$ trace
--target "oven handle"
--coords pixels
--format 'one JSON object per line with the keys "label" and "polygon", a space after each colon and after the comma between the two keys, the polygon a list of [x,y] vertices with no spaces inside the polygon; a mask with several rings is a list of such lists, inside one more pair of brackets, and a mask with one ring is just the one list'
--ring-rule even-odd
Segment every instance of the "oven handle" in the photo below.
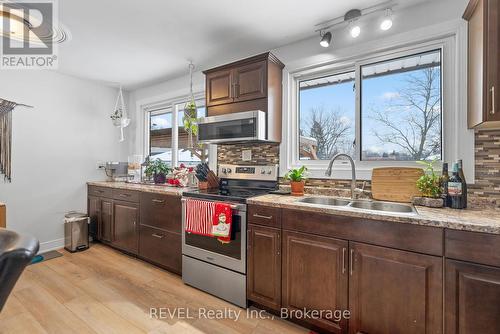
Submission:
{"label": "oven handle", "polygon": [[[232,210],[239,211],[244,211],[242,210],[241,210],[241,206],[235,205],[236,204],[231,204],[229,205]],[[181,199],[182,202],[186,202],[186,199],[184,198]],[[223,203],[225,202],[221,202],[219,203]],[[217,202],[216,200],[215,202]]]}

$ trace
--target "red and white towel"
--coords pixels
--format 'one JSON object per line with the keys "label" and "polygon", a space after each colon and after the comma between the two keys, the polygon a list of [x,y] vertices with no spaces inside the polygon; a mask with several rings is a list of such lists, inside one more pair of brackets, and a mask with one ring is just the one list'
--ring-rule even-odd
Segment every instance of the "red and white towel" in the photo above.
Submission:
{"label": "red and white towel", "polygon": [[199,235],[208,236],[212,237],[213,218],[215,213],[215,207],[216,203],[214,202],[200,200],[188,198],[186,199],[185,220],[185,231],[191,233]]}
{"label": "red and white towel", "polygon": [[229,243],[231,239],[232,215],[232,210],[230,205],[225,203],[216,203],[215,208],[215,213],[213,217],[213,226],[212,233],[214,237],[218,237],[218,240],[222,243]]}

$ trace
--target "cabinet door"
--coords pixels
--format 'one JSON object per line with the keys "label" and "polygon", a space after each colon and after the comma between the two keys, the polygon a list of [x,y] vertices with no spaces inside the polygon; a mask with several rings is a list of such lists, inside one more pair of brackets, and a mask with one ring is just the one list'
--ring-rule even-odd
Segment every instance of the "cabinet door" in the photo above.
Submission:
{"label": "cabinet door", "polygon": [[487,77],[487,90],[488,96],[486,106],[487,104],[488,121],[500,121],[500,112],[499,108],[500,92],[500,13],[500,0],[485,0],[486,12],[486,25],[485,25],[487,40],[486,46],[487,58],[487,70],[485,74]]}
{"label": "cabinet door", "polygon": [[170,231],[170,232],[181,233],[182,225],[182,212],[181,197],[177,196],[156,194],[154,193],[140,193],[141,219],[141,224]]}
{"label": "cabinet door", "polygon": [[141,225],[140,228],[140,234],[139,255],[146,260],[153,262],[170,270],[178,274],[181,274],[182,260],[182,238],[181,234],[171,232],[147,226]]}
{"label": "cabinet door", "polygon": [[100,211],[100,198],[95,196],[88,196],[87,212],[90,219],[89,233],[94,239],[98,239],[99,238],[98,234],[98,230]]}
{"label": "cabinet door", "polygon": [[247,259],[248,263],[247,292],[248,299],[275,310],[279,310],[281,306],[281,231],[278,229],[253,225],[249,225],[248,232],[248,244]]}
{"label": "cabinet door", "polygon": [[[283,231],[283,254],[282,263],[283,267],[282,296],[283,307],[288,309],[290,313],[294,311],[313,310],[323,311],[328,310],[347,310],[348,292],[347,251],[348,245],[347,241],[287,231]],[[336,322],[332,319],[320,318],[322,319],[308,319],[307,321],[332,333],[344,333],[346,329],[346,320]]]}
{"label": "cabinet door", "polygon": [[126,251],[136,254],[138,253],[138,233],[137,228],[139,217],[139,205],[125,202],[115,201],[113,207],[114,218],[113,241],[113,245]]}
{"label": "cabinet door", "polygon": [[233,71],[235,90],[234,102],[239,102],[267,97],[267,61],[261,61],[254,63],[237,67]]}
{"label": "cabinet door", "polygon": [[445,290],[446,308],[445,331],[448,334],[496,334],[500,333],[500,268],[479,265],[463,262],[451,260],[446,260],[446,271]]}
{"label": "cabinet door", "polygon": [[206,74],[206,99],[207,107],[217,105],[233,102],[233,89],[232,74],[231,70],[223,70],[215,72]]}
{"label": "cabinet door", "polygon": [[98,228],[98,233],[100,241],[110,242],[112,241],[113,219],[113,204],[112,200],[102,198],[100,202],[100,216]]}
{"label": "cabinet door", "polygon": [[349,328],[349,333],[398,333],[411,334],[442,333],[442,258],[358,243],[350,243],[350,270],[349,293],[349,306],[351,313]]}

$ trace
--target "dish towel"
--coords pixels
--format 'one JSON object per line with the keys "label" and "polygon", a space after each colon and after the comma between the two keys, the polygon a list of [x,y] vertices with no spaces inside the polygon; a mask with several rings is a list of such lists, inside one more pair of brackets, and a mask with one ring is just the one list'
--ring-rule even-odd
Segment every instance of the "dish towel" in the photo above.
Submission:
{"label": "dish towel", "polygon": [[185,214],[186,221],[185,226],[185,231],[194,234],[213,237],[212,230],[213,222],[213,218],[215,211],[215,202],[212,202],[188,198],[186,199]]}
{"label": "dish towel", "polygon": [[230,241],[232,221],[232,210],[230,204],[220,203],[216,203],[215,208],[215,213],[213,217],[213,222],[212,235],[219,238],[217,239],[223,243],[229,243]]}

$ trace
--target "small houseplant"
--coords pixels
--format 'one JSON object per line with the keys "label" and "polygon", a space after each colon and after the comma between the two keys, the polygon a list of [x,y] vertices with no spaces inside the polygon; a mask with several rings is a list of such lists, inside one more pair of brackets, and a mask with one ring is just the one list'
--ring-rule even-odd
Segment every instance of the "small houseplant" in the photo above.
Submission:
{"label": "small houseplant", "polygon": [[166,176],[169,172],[170,174],[171,169],[166,162],[165,162],[160,159],[153,159],[155,160],[150,160],[145,170],[145,174],[149,177],[153,176],[154,182],[156,184],[164,184],[166,181]]}
{"label": "small houseplant", "polygon": [[418,163],[425,166],[425,173],[418,179],[416,184],[418,189],[421,193],[423,197],[414,197],[414,204],[426,206],[431,207],[443,207],[442,190],[442,181],[440,176],[435,172],[434,167],[436,160],[431,161],[418,161]]}
{"label": "small houseplant", "polygon": [[294,169],[292,169],[286,173],[284,178],[287,180],[290,180],[291,190],[291,194],[294,196],[303,196],[304,194],[304,189],[306,177],[305,175],[307,171],[307,167],[303,166],[302,167]]}

